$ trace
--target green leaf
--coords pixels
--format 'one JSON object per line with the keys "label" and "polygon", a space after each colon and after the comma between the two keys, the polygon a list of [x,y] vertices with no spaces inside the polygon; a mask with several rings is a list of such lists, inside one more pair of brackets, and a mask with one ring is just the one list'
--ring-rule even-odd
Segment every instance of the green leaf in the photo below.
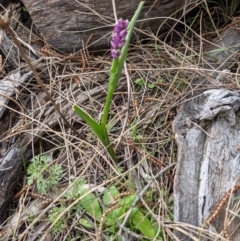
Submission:
{"label": "green leaf", "polygon": [[[101,217],[102,217],[102,213],[101,208],[98,201],[96,196],[92,193],[91,192],[89,193],[89,190],[83,187],[79,190],[81,196],[83,196],[83,197],[80,201],[81,206],[82,206],[89,215],[95,218],[100,221]],[[88,194],[86,194],[87,192]]]}
{"label": "green leaf", "polygon": [[63,172],[62,167],[58,164],[53,164],[55,165],[51,165],[46,171],[48,173],[48,177],[47,182],[48,180],[49,187],[53,188],[56,187],[56,186],[59,182],[61,178],[62,172]]}
{"label": "green leaf", "polygon": [[37,187],[38,191],[40,194],[44,194],[44,196],[47,192],[47,187],[48,189],[47,182],[47,181],[41,177],[41,178],[39,177],[36,182]]}
{"label": "green leaf", "polygon": [[142,86],[146,85],[145,84],[144,80],[140,78],[138,78],[134,81],[137,85]]}
{"label": "green leaf", "polygon": [[137,229],[145,236],[150,238],[154,238],[155,236],[155,232],[152,224],[148,218],[144,216],[142,212],[137,208],[133,208],[133,210],[131,214],[131,220],[135,227]]}
{"label": "green leaf", "polygon": [[80,224],[87,228],[94,228],[95,227],[93,223],[87,220],[88,219],[81,218],[80,220],[79,218],[79,222],[78,220],[79,224]]}
{"label": "green leaf", "polygon": [[27,181],[30,186],[35,180],[38,191],[42,194],[46,194],[49,188],[50,189],[54,189],[60,180],[61,178],[62,171],[62,167],[58,164],[54,164],[49,167],[49,163],[51,159],[51,156],[47,155],[40,155],[36,156],[31,159],[31,163],[27,169],[27,175],[28,173]]}
{"label": "green leaf", "polygon": [[114,196],[115,198],[118,194],[119,196],[119,192],[115,186],[111,186],[110,188],[105,190],[104,192],[103,199],[103,203],[105,206],[109,205],[114,204],[115,201]]}
{"label": "green leaf", "polygon": [[132,204],[135,200],[137,197],[137,195],[133,194],[122,198],[119,200],[119,204],[123,205],[127,208],[125,209],[129,209],[130,208]]}
{"label": "green leaf", "polygon": [[164,79],[159,78],[159,79],[156,80],[156,83],[160,84],[164,83]]}
{"label": "green leaf", "polygon": [[[50,209],[48,216],[48,218],[51,223],[54,223],[55,221],[58,217],[66,208],[63,204],[62,206],[63,203],[62,202],[60,207],[54,207]],[[64,225],[64,221],[63,219],[59,219],[54,225],[52,230],[54,233],[57,232],[61,231],[63,229]]]}
{"label": "green leaf", "polygon": [[90,126],[94,132],[99,138],[100,140],[104,139],[102,128],[102,126],[97,123],[88,113],[81,109],[78,105],[74,104],[73,106],[73,110]]}
{"label": "green leaf", "polygon": [[[74,179],[70,181],[71,188],[67,189],[69,190],[64,194],[64,196],[67,200],[74,199],[72,198],[76,199],[80,197],[80,192],[81,188],[85,183],[86,185],[86,181],[84,179],[80,179],[76,180]],[[74,183],[74,184],[71,183],[75,182]]]}
{"label": "green leaf", "polygon": [[148,85],[147,83],[147,87],[150,89],[152,89],[156,87],[154,84],[149,83]]}
{"label": "green leaf", "polygon": [[120,203],[121,207],[114,209],[107,217],[105,221],[106,221],[106,224],[111,225],[115,225],[116,222],[122,220],[124,217],[124,215],[129,209],[136,198],[138,196],[134,195],[130,195],[126,197],[120,199],[118,203],[119,205]]}
{"label": "green leaf", "polygon": [[121,221],[124,217],[123,214],[126,213],[126,209],[123,205],[123,207],[120,207],[115,209],[111,212],[107,216],[105,219],[105,224],[107,225],[111,225],[110,229],[111,228],[115,229],[116,225],[116,221],[117,222]]}
{"label": "green leaf", "polygon": [[101,125],[96,122],[90,115],[75,104],[74,104],[72,108],[90,127],[94,132],[105,147],[106,147],[109,154],[112,158],[112,159],[116,161],[117,160],[115,154],[115,153],[110,143],[106,128],[106,125]]}

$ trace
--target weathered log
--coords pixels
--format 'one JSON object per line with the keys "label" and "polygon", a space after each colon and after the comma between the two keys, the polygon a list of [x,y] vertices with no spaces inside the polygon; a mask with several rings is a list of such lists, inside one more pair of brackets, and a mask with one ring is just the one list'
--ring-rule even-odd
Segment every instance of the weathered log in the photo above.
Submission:
{"label": "weathered log", "polygon": [[22,162],[30,157],[31,153],[31,149],[22,148],[15,145],[13,145],[4,155],[0,160],[0,223],[2,223],[5,219],[4,215],[6,210],[6,208],[13,196],[16,191],[17,184],[20,177],[20,172],[22,168]]}
{"label": "weathered log", "polygon": [[9,116],[7,119],[2,119],[4,113],[10,100],[16,103],[18,108],[22,106],[12,97],[16,91],[19,86],[20,86],[32,76],[32,72],[28,68],[24,68],[20,69],[21,60],[20,55],[18,49],[15,44],[11,41],[3,30],[0,30],[0,48],[1,50],[8,60],[16,70],[8,74],[5,78],[1,80],[0,87],[0,132],[1,137],[0,144],[0,152],[1,156],[0,161],[0,178],[1,182],[0,191],[0,222],[2,222],[4,217],[3,214],[7,205],[9,201],[12,197],[14,188],[16,188],[16,184],[18,180],[18,174],[21,169],[22,165],[22,159],[25,155],[26,158],[29,157],[30,152],[22,146],[13,145],[12,147],[7,148],[7,144],[6,140],[1,139],[8,130],[10,118]]}
{"label": "weathered log", "polygon": [[0,223],[4,222],[4,214],[6,210],[6,207],[12,199],[14,192],[16,192],[16,185],[19,179],[22,166],[23,158],[28,159],[31,154],[31,148],[26,148],[27,146],[12,143],[12,146],[7,147],[7,141],[1,139],[8,130],[9,122],[11,120],[6,121],[6,119],[2,120],[2,117],[7,107],[9,101],[12,100],[19,108],[20,104],[11,96],[13,96],[19,86],[20,86],[32,76],[32,72],[26,68],[20,69],[20,55],[18,54],[18,50],[14,43],[8,38],[5,32],[2,29],[0,32],[1,39],[0,44],[0,48],[7,57],[8,61],[17,69],[10,73],[5,78],[1,80],[0,85],[0,120],[1,118],[0,127],[0,133],[1,137],[0,142],[0,204]]}
{"label": "weathered log", "polygon": [[[219,47],[211,50],[208,54],[209,57],[204,65],[205,68],[212,68],[211,84],[207,79],[203,79],[196,80],[194,84],[198,84],[200,88],[203,83],[207,83],[210,90],[206,91],[201,95],[201,90],[189,97],[189,101],[182,105],[173,124],[173,129],[175,133],[178,146],[178,158],[174,189],[174,218],[176,222],[188,223],[197,227],[202,227],[204,223],[224,195],[236,185],[239,184],[240,166],[240,156],[239,152],[240,134],[239,128],[240,122],[239,112],[240,102],[240,91],[233,91],[221,88],[225,81],[223,77],[227,72],[223,70],[238,56],[240,31],[231,28],[224,34],[220,40],[216,43]],[[234,241],[240,240],[239,215],[231,211],[237,200],[233,201],[238,193],[232,193],[232,198],[228,197],[226,201],[231,200],[226,210],[226,203],[221,209],[220,213],[215,212],[215,216],[210,225],[209,230],[220,237],[224,237],[223,230],[228,231],[229,235]],[[176,234],[180,240],[193,240],[190,235],[200,239],[204,232],[199,231],[198,235],[191,232],[191,229],[186,230],[183,226],[181,231],[185,230],[189,235],[178,232]],[[215,61],[210,64],[211,59]],[[230,223],[229,219],[233,219]]]}
{"label": "weathered log", "polygon": [[[80,49],[84,48],[89,39],[92,38],[88,44],[89,48],[92,48],[100,50],[109,46],[109,39],[111,35],[112,26],[115,22],[112,7],[112,2],[108,0],[99,1],[95,0],[82,1],[80,0],[71,1],[63,0],[52,1],[38,0],[22,0],[28,10],[34,23],[35,24],[47,43],[56,49],[65,52],[70,52],[72,53]],[[137,26],[142,29],[148,29],[152,31],[157,31],[168,16],[176,17],[176,13],[181,14],[181,9],[187,4],[185,0],[174,0],[156,1],[146,0],[144,8],[139,19],[140,20],[146,19],[146,21],[140,22]],[[138,5],[139,0],[116,0],[116,6],[118,17],[129,19],[131,18]]]}
{"label": "weathered log", "polygon": [[18,49],[16,45],[11,41],[9,39],[5,32],[6,31],[0,30],[0,48],[3,53],[7,58],[8,60],[15,69],[19,68],[20,66],[20,57]]}

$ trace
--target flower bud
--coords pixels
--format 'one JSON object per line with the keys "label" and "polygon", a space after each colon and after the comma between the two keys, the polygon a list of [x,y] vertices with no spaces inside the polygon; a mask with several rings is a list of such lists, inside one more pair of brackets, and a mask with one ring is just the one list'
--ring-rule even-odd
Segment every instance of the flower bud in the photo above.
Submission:
{"label": "flower bud", "polygon": [[121,49],[124,45],[125,43],[125,39],[127,34],[128,20],[125,20],[121,19],[115,24],[114,29],[112,36],[111,45],[111,54],[112,58],[116,59],[119,58],[119,57],[121,53]]}

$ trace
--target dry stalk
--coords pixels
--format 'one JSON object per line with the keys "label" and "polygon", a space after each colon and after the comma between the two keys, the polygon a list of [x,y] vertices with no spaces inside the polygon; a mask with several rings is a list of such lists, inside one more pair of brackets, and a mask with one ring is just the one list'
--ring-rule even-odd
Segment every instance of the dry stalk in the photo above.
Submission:
{"label": "dry stalk", "polygon": [[227,192],[225,194],[222,198],[218,203],[215,208],[212,212],[208,219],[204,222],[203,227],[204,228],[205,228],[215,221],[215,220],[219,214],[220,212],[223,208],[223,207],[227,202],[232,193],[233,193],[237,192],[240,188],[240,185],[236,185]]}
{"label": "dry stalk", "polygon": [[[27,125],[27,117],[26,119],[24,108],[13,98],[4,94],[0,93],[0,95],[7,99],[8,99],[16,104],[19,108],[22,114],[21,121],[21,126]],[[12,124],[12,111],[10,110],[11,111],[10,118],[9,129],[11,128]]]}
{"label": "dry stalk", "polygon": [[140,153],[140,154],[148,159],[155,165],[160,169],[166,166],[165,165],[165,164],[161,162],[161,161],[156,158],[152,157],[154,156],[149,156],[149,154],[148,154],[139,148],[138,148],[129,138],[128,143],[136,152]]}
{"label": "dry stalk", "polygon": [[18,218],[16,223],[14,227],[14,232],[12,227],[0,232],[0,238],[4,237],[4,236],[13,232],[13,234],[16,234],[17,230],[24,222],[25,216],[22,216],[23,210],[23,197],[31,197],[35,199],[42,199],[43,201],[39,204],[36,207],[40,209],[53,202],[53,199],[37,193],[32,192],[28,192],[29,186],[27,183],[15,196],[14,196],[12,200],[17,200],[15,199],[20,198],[19,205],[20,205],[19,208]]}
{"label": "dry stalk", "polygon": [[[228,201],[230,197],[233,193],[235,193],[240,189],[240,185],[236,185],[227,192],[225,194],[222,198],[218,203],[215,208],[212,212],[212,213],[206,221],[204,222],[203,227],[204,228],[208,227],[209,225],[215,221],[217,217],[220,213],[223,208]],[[227,227],[224,227],[223,232],[223,233],[225,237],[228,241],[231,241],[231,238],[228,232]]]}
{"label": "dry stalk", "polygon": [[232,240],[227,229],[228,228],[224,228],[223,230],[224,236],[227,240],[227,241],[231,241]]}
{"label": "dry stalk", "polygon": [[42,54],[49,57],[54,57],[62,59],[72,60],[74,61],[78,61],[83,59],[82,54],[81,52],[80,55],[80,56],[71,55],[70,53],[70,55],[60,54],[55,52],[49,48],[45,46],[43,47],[42,47],[40,51],[41,53]]}
{"label": "dry stalk", "polygon": [[103,225],[105,217],[111,212],[116,209],[122,206],[119,204],[117,204],[115,205],[104,212],[101,218],[98,232],[97,233],[96,241],[101,241],[102,239],[101,237],[102,233]]}
{"label": "dry stalk", "polygon": [[210,35],[220,33],[222,33],[227,30],[231,28],[238,30],[240,30],[240,26],[239,28],[240,22],[240,17],[236,17],[234,18],[233,18],[232,22],[224,27],[218,30],[218,32],[214,31],[208,32],[201,35],[203,36]]}
{"label": "dry stalk", "polygon": [[23,187],[22,188],[17,194],[16,193],[12,199],[13,200],[15,200],[19,198],[24,194],[22,193],[26,193],[26,192],[29,187],[29,185],[27,184]]}

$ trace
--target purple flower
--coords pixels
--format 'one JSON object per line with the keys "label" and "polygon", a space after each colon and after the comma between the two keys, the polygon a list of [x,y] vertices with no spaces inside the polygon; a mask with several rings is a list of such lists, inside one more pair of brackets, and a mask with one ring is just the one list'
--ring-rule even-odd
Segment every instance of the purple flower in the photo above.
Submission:
{"label": "purple flower", "polygon": [[121,49],[124,45],[125,43],[125,39],[127,34],[128,20],[125,20],[121,19],[115,24],[114,29],[112,36],[111,45],[111,54],[112,58],[116,59],[119,58],[119,57],[121,53]]}

